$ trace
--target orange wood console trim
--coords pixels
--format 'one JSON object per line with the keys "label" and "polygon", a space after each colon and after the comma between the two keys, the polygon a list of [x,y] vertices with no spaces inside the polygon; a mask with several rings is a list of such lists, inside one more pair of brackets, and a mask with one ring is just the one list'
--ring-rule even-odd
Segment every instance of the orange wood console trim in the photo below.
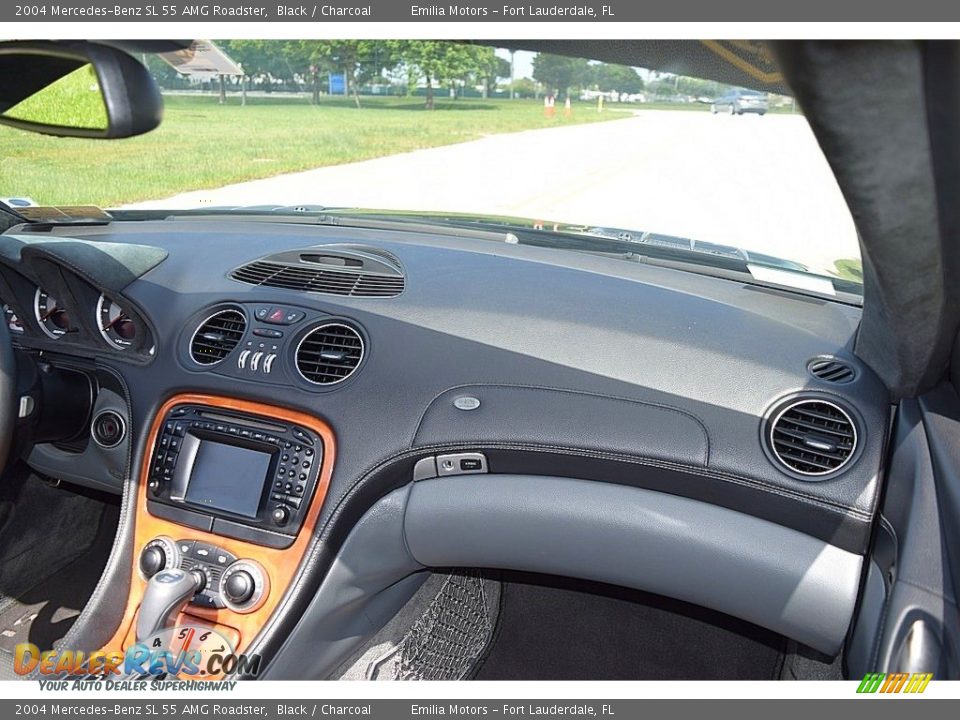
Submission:
{"label": "orange wood console trim", "polygon": [[[238,634],[238,653],[248,647],[274,611],[298,569],[316,527],[322,505],[328,490],[336,453],[335,437],[331,428],[318,418],[288,409],[239,399],[201,394],[178,394],[165,402],[153,420],[140,470],[134,521],[134,546],[129,597],[123,618],[113,637],[103,649],[120,652],[133,624],[146,587],[138,572],[137,565],[140,552],[147,542],[162,534],[176,540],[193,539],[216,545],[241,558],[257,560],[269,575],[269,588],[265,601],[255,610],[242,614],[228,609],[189,607],[190,615],[234,629]],[[180,404],[204,405],[214,408],[233,410],[260,416],[266,420],[282,420],[306,427],[317,433],[323,440],[323,460],[315,492],[300,530],[292,545],[283,549],[271,548],[191,528],[151,515],[146,506],[149,469],[154,447],[164,418],[169,410]]]}

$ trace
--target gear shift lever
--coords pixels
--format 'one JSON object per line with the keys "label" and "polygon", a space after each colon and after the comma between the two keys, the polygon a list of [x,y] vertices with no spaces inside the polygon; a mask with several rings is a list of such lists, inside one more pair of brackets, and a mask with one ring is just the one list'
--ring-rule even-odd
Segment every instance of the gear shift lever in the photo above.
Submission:
{"label": "gear shift lever", "polygon": [[194,570],[188,572],[174,568],[159,572],[150,579],[139,610],[136,627],[136,639],[140,642],[173,625],[174,619],[196,593],[202,591],[206,583],[206,579],[202,572]]}

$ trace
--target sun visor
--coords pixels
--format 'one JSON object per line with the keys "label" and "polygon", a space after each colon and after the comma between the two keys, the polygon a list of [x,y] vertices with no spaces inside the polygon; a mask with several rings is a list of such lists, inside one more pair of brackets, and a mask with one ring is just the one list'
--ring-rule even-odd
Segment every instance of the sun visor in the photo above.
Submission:
{"label": "sun visor", "polygon": [[587,40],[532,40],[502,41],[482,40],[476,44],[502,46],[516,50],[524,50],[579,57],[716,81],[725,84],[785,95],[792,94],[766,42],[753,40],[621,40],[600,42]]}

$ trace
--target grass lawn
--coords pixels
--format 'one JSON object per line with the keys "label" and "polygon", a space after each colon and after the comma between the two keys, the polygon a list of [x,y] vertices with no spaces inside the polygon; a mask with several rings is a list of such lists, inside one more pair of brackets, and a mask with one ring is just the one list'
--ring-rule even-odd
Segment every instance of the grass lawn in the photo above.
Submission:
{"label": "grass lawn", "polygon": [[422,98],[363,98],[364,108],[357,110],[350,99],[324,98],[319,106],[311,105],[306,98],[250,97],[245,108],[235,96],[222,106],[211,96],[166,96],[164,123],[156,130],[141,137],[112,141],[46,137],[0,126],[0,196],[28,196],[42,204],[93,204],[106,207],[280,174],[472,140],[490,134],[616,119],[631,111],[608,107],[599,115],[591,104],[577,104],[570,119],[558,107],[556,118],[544,118],[542,103],[531,100],[438,100],[436,110],[425,111]]}

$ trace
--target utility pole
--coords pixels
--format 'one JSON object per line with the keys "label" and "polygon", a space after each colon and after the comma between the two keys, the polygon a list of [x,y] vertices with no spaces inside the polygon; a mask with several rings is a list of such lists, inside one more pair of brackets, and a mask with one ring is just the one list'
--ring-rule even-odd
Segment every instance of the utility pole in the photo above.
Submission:
{"label": "utility pole", "polygon": [[514,84],[515,80],[515,50],[510,50],[510,99],[515,99],[516,96]]}

